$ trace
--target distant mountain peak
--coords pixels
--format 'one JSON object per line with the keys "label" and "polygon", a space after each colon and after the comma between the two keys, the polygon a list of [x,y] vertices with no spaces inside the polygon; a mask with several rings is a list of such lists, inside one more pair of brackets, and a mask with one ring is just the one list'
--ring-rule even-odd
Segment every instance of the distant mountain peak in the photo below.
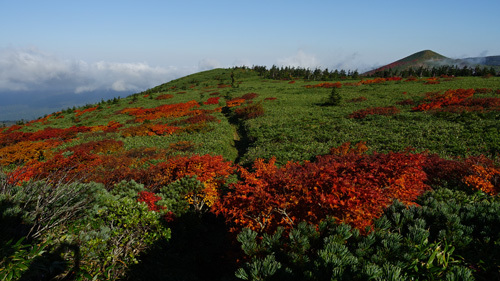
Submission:
{"label": "distant mountain peak", "polygon": [[423,50],[391,63],[386,65],[367,72],[364,74],[373,74],[377,72],[386,70],[391,69],[402,69],[410,67],[418,66],[425,66],[427,62],[432,61],[444,60],[448,59],[448,58],[438,53],[431,50]]}
{"label": "distant mountain peak", "polygon": [[424,62],[430,60],[437,60],[446,59],[448,58],[438,53],[431,50],[423,50],[425,51],[421,51],[409,56],[401,60],[409,59],[407,60],[412,61]]}
{"label": "distant mountain peak", "polygon": [[382,72],[391,69],[395,72],[407,70],[411,67],[415,69],[420,67],[427,68],[437,67],[446,65],[450,66],[465,67],[469,67],[473,68],[478,66],[481,67],[493,67],[497,69],[497,72],[500,68],[500,56],[475,57],[460,59],[455,59],[449,58],[431,50],[423,50],[401,59],[386,65],[377,68],[364,73],[361,75],[372,75],[378,72]]}

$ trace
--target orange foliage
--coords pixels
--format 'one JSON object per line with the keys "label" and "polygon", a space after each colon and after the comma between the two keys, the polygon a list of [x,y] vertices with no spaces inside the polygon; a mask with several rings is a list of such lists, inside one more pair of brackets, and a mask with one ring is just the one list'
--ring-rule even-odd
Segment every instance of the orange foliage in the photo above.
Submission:
{"label": "orange foliage", "polygon": [[220,97],[210,97],[208,100],[203,103],[203,104],[208,105],[214,104],[218,104],[219,102]]}
{"label": "orange foliage", "polygon": [[172,94],[165,94],[161,95],[155,98],[157,100],[161,100],[170,99],[174,97]]}
{"label": "orange foliage", "polygon": [[98,109],[98,106],[94,107],[88,108],[87,109],[81,110],[76,109],[75,112],[76,113],[75,117],[78,117],[86,113],[94,111]]}
{"label": "orange foliage", "polygon": [[144,136],[165,135],[170,135],[179,130],[179,127],[171,126],[167,124],[142,124],[140,125],[126,128],[120,131],[123,137],[140,136]]}
{"label": "orange foliage", "polygon": [[418,106],[413,108],[413,110],[418,111],[423,111],[440,108],[452,105],[456,105],[462,103],[467,99],[473,96],[475,92],[474,89],[458,89],[454,90],[447,90],[444,94],[432,93],[427,93],[426,102],[421,104]]}
{"label": "orange foliage", "polygon": [[118,112],[122,114],[127,114],[136,117],[136,122],[142,122],[146,120],[155,120],[161,118],[172,118],[184,116],[188,114],[193,107],[199,107],[199,103],[193,100],[185,103],[168,104],[159,106],[154,108],[126,108]]}
{"label": "orange foliage", "polygon": [[473,173],[464,177],[464,182],[468,185],[474,188],[482,191],[491,195],[496,195],[500,193],[500,169],[492,167],[486,167],[479,165],[472,165],[471,169]]}
{"label": "orange foliage", "polygon": [[332,147],[330,150],[330,154],[333,155],[342,156],[350,154],[361,155],[367,152],[368,148],[365,141],[361,141],[356,144],[355,147],[351,147],[351,143],[350,142],[346,142],[341,145],[338,147]]}
{"label": "orange foliage", "polygon": [[439,77],[429,77],[431,78],[427,78],[425,83],[424,83],[425,85],[434,84],[440,84],[440,82],[438,78]]}
{"label": "orange foliage", "polygon": [[343,85],[339,82],[332,83],[326,82],[322,82],[324,83],[321,83],[313,85],[307,85],[304,87],[309,88],[339,88]]}
{"label": "orange foliage", "polygon": [[50,157],[52,153],[51,148],[57,147],[62,142],[54,140],[47,140],[43,141],[36,142],[28,141],[22,141],[12,145],[0,148],[0,166],[6,166],[12,164],[21,165],[32,160],[38,160]]}
{"label": "orange foliage", "polygon": [[331,155],[319,156],[315,162],[294,163],[290,162],[281,167],[276,167],[274,158],[267,163],[260,159],[255,161],[252,171],[239,167],[238,171],[242,180],[230,186],[229,192],[216,205],[216,212],[223,215],[236,226],[233,230],[237,231],[246,226],[260,232],[272,232],[279,226],[289,228],[303,220],[317,224],[328,216],[333,216],[340,222],[348,223],[362,230],[371,226],[373,220],[381,215],[394,198],[410,204],[429,187],[425,184],[426,174],[421,170],[426,156],[420,154],[398,153],[381,154],[375,153],[371,155],[357,154],[365,150],[363,142],[351,150],[347,144],[336,150],[342,155]]}
{"label": "orange foliage", "polygon": [[379,78],[364,80],[360,81],[361,84],[371,84],[380,83],[388,81],[399,81],[403,79],[400,77],[389,77],[387,78]]}
{"label": "orange foliage", "polygon": [[229,107],[233,107],[238,106],[245,102],[246,100],[242,98],[235,98],[237,99],[232,99],[228,101],[226,101],[226,106]]}
{"label": "orange foliage", "polygon": [[100,131],[109,132],[114,132],[119,128],[123,126],[121,123],[114,121],[109,121],[107,125],[100,125],[91,127],[91,131],[94,132]]}
{"label": "orange foliage", "polygon": [[349,118],[360,119],[362,119],[369,115],[383,115],[387,116],[394,115],[398,114],[400,112],[398,108],[394,106],[391,106],[387,107],[373,107],[359,110],[352,112],[349,116]]}

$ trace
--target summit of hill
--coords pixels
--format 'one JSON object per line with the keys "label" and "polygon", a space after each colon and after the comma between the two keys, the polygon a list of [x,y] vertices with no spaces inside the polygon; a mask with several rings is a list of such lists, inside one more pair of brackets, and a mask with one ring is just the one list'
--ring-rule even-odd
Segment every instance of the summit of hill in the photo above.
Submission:
{"label": "summit of hill", "polygon": [[484,68],[485,67],[492,67],[498,69],[500,66],[500,56],[472,57],[460,59],[455,59],[447,57],[431,50],[423,50],[388,64],[363,73],[363,75],[374,75],[385,71],[400,72],[411,68],[415,69],[420,68],[437,68],[443,66],[454,66],[462,68],[465,67],[473,68],[478,67]]}
{"label": "summit of hill", "polygon": [[378,72],[382,72],[382,71],[391,69],[400,71],[406,69],[410,67],[428,67],[434,65],[438,62],[441,62],[447,60],[452,60],[444,56],[431,50],[422,50],[424,51],[417,52],[413,54],[401,59],[388,64],[369,71],[364,74],[368,75],[372,75]]}

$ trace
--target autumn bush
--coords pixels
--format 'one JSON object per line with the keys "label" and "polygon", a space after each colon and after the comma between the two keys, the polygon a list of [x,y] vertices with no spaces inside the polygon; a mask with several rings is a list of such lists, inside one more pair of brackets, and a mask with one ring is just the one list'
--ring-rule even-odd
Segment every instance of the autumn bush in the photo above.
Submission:
{"label": "autumn bush", "polygon": [[313,85],[307,85],[304,87],[309,88],[339,88],[343,85],[339,82],[332,83],[328,82],[324,82],[322,83],[321,83]]}
{"label": "autumn bush", "polygon": [[262,105],[262,103],[256,103],[254,104],[246,105],[246,106],[238,108],[234,110],[234,113],[237,118],[246,119],[251,119],[256,118],[263,115],[264,113],[264,109]]}
{"label": "autumn bush", "polygon": [[192,116],[182,121],[185,123],[192,124],[208,122],[214,122],[218,121],[221,122],[215,116],[203,113],[204,114],[200,114]]}
{"label": "autumn bush", "polygon": [[126,108],[117,112],[120,114],[127,114],[136,117],[136,122],[142,122],[146,120],[155,120],[161,118],[165,118],[180,117],[189,114],[190,110],[195,107],[199,107],[199,103],[193,100],[185,103],[178,103],[161,105],[153,108]]}
{"label": "autumn bush", "polygon": [[422,104],[413,109],[422,111],[429,110],[436,112],[450,112],[454,113],[473,112],[483,112],[496,111],[500,110],[500,98],[492,97],[469,97],[469,98],[446,104],[442,104],[439,102],[430,103],[426,104]]}
{"label": "autumn bush", "polygon": [[219,101],[220,97],[209,97],[211,98],[207,99],[208,100],[203,103],[203,104],[208,105],[215,104],[219,104]]}
{"label": "autumn bush", "polygon": [[429,187],[425,184],[426,174],[421,170],[425,160],[424,155],[411,153],[367,154],[348,153],[344,155],[330,155],[318,156],[314,162],[297,163],[292,161],[281,167],[277,167],[273,158],[267,163],[260,159],[256,161],[251,171],[240,167],[238,171],[242,181],[230,186],[229,191],[218,204],[217,212],[224,215],[228,221],[240,229],[247,227],[260,232],[272,232],[279,226],[291,229],[301,221],[306,221],[316,224],[328,216],[333,216],[340,222],[348,223],[364,231],[366,227],[371,227],[373,219],[379,217],[392,200],[397,199],[409,204]]}
{"label": "autumn bush", "polygon": [[226,101],[226,107],[233,107],[238,106],[244,103],[246,100],[242,98],[233,98],[233,99]]}
{"label": "autumn bush", "polygon": [[161,95],[155,98],[157,100],[163,100],[170,99],[174,97],[174,95],[170,94],[164,94],[162,95]]}
{"label": "autumn bush", "polygon": [[414,111],[423,111],[435,109],[453,105],[459,105],[467,99],[473,96],[475,91],[472,89],[457,89],[455,90],[448,90],[444,92],[446,93],[441,94],[434,92],[430,92],[426,94],[425,102],[413,108]]}
{"label": "autumn bush", "polygon": [[9,146],[4,147],[0,148],[0,166],[7,166],[13,164],[17,165],[21,165],[30,161],[35,160],[42,160],[46,158],[50,158],[53,153],[51,149],[56,147],[62,143],[56,140],[46,140],[37,142],[29,141],[22,141]]}
{"label": "autumn bush", "polygon": [[396,102],[396,104],[401,105],[413,105],[416,103],[411,99],[407,99],[405,100],[401,100],[403,101]]}
{"label": "autumn bush", "polygon": [[143,124],[136,126],[129,127],[121,130],[121,134],[123,137],[140,136],[169,135],[181,129],[179,127],[168,125],[170,124],[159,124],[143,123]]}
{"label": "autumn bush", "polygon": [[348,100],[346,101],[349,102],[354,102],[352,103],[362,102],[367,100],[367,98],[363,96],[355,98]]}
{"label": "autumn bush", "polygon": [[400,111],[397,107],[393,106],[390,106],[386,107],[373,107],[359,110],[355,111],[350,114],[349,113],[349,118],[359,119],[363,119],[369,115],[380,115],[389,116],[398,114]]}

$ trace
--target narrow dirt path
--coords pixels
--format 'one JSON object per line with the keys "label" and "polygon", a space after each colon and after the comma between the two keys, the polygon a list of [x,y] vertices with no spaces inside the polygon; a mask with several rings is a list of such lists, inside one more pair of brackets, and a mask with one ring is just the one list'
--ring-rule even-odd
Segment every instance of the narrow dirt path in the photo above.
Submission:
{"label": "narrow dirt path", "polygon": [[247,132],[242,121],[232,116],[231,111],[227,108],[223,108],[222,112],[229,122],[233,128],[233,135],[234,147],[237,151],[237,156],[234,162],[238,164],[242,157],[246,154],[251,143],[248,138]]}

